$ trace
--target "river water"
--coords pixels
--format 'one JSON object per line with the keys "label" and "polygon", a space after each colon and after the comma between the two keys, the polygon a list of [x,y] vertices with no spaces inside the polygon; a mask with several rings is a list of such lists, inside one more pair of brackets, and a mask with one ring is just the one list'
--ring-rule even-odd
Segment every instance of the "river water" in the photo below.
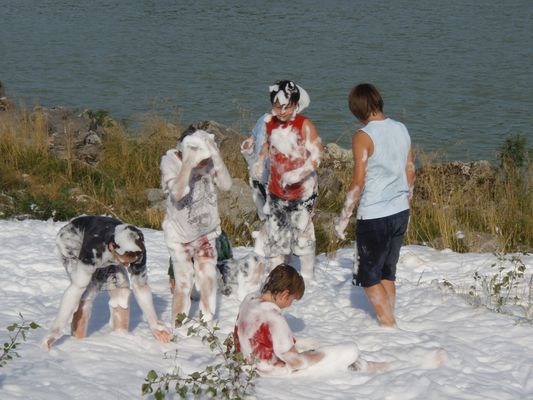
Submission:
{"label": "river water", "polygon": [[312,103],[305,113],[315,124],[323,140],[349,147],[351,134],[359,125],[347,108],[347,96],[352,86],[363,81],[374,83],[383,93],[386,115],[402,121],[408,126],[414,144],[425,151],[443,149],[450,160],[494,159],[497,149],[508,135],[521,133],[533,141],[533,2],[529,0],[485,0],[481,2],[421,0],[402,0],[379,2],[353,0],[259,1],[99,0],[86,1],[48,0],[0,0],[0,77],[7,95],[31,106],[37,102],[45,106],[64,105],[73,109],[89,108],[106,110],[114,117],[135,123],[141,114],[152,111],[169,116],[179,115],[184,125],[197,120],[212,119],[245,132],[258,116],[269,109],[268,85],[279,79],[293,79],[308,91]]}

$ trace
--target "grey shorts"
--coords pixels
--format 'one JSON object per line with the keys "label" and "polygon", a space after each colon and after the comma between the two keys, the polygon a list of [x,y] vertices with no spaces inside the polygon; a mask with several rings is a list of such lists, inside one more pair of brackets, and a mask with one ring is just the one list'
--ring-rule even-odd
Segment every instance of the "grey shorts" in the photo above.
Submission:
{"label": "grey shorts", "polygon": [[307,199],[287,200],[281,199],[269,193],[267,200],[268,215],[266,223],[267,237],[264,250],[267,257],[273,257],[293,254],[298,256],[305,255],[314,254],[316,245],[314,226],[312,220],[314,213],[314,206],[316,194]]}

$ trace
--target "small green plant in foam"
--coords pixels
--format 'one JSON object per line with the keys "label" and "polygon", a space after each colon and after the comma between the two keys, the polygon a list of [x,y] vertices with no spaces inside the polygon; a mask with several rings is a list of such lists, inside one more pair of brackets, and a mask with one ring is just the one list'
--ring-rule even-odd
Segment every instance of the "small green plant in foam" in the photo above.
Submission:
{"label": "small green plant in foam", "polygon": [[[188,398],[201,399],[206,398],[229,399],[245,399],[252,395],[254,390],[254,380],[258,375],[254,365],[246,360],[240,352],[235,351],[235,343],[232,332],[223,340],[216,335],[219,330],[218,326],[211,326],[203,320],[201,313],[199,320],[191,319],[191,324],[187,331],[187,336],[195,336],[200,338],[221,361],[207,366],[202,370],[186,374],[176,365],[171,373],[158,374],[154,369],[149,371],[142,386],[142,395],[152,394],[156,400],[164,399],[173,389],[180,398]],[[186,314],[179,314],[176,319],[176,326],[181,327],[186,318]],[[177,362],[177,350],[174,358]]]}
{"label": "small green plant in foam", "polygon": [[442,291],[461,295],[466,297],[472,305],[485,307],[492,311],[518,317],[518,322],[533,323],[533,275],[526,275],[526,266],[519,254],[494,253],[498,260],[490,266],[494,273],[482,274],[477,270],[472,276],[474,282],[469,285],[455,285],[445,279],[438,283]]}
{"label": "small green plant in foam", "polygon": [[19,312],[19,316],[21,321],[17,323],[14,323],[6,328],[9,333],[9,339],[4,343],[3,348],[3,352],[0,356],[0,367],[4,367],[7,363],[15,358],[21,358],[17,350],[20,344],[20,337],[25,343],[27,334],[30,330],[34,330],[40,328],[38,324],[34,322],[29,322],[24,320],[23,316]]}

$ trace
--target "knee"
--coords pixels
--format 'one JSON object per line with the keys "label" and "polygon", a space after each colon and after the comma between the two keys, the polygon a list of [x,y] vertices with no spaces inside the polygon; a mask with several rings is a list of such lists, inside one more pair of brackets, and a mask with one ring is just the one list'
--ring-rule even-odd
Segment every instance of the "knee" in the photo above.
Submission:
{"label": "knee", "polygon": [[205,258],[201,260],[199,260],[197,271],[198,275],[203,279],[205,278],[210,279],[215,279],[216,277],[216,261],[213,257],[213,259],[209,258]]}
{"label": "knee", "polygon": [[109,306],[113,308],[120,307],[126,309],[129,307],[129,301],[131,293],[130,288],[121,288],[119,289],[115,289],[111,291],[110,301],[109,302]]}

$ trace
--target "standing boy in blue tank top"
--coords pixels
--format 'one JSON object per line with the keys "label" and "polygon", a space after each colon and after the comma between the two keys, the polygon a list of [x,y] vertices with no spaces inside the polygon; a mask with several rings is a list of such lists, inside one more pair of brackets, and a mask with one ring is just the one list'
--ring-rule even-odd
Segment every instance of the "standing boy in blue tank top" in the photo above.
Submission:
{"label": "standing boy in blue tank top", "polygon": [[403,124],[386,117],[383,112],[383,100],[377,89],[371,84],[363,83],[354,87],[349,96],[349,108],[359,121],[365,125],[352,136],[352,150],[354,158],[353,180],[347,193],[343,209],[335,226],[336,235],[342,239],[355,205],[359,202],[357,213],[356,238],[359,260],[356,284],[363,287],[381,325],[395,327],[396,323],[394,313],[396,291],[395,287],[396,267],[403,238],[407,228],[409,217],[409,202],[413,192],[415,173],[410,137],[406,128]]}

